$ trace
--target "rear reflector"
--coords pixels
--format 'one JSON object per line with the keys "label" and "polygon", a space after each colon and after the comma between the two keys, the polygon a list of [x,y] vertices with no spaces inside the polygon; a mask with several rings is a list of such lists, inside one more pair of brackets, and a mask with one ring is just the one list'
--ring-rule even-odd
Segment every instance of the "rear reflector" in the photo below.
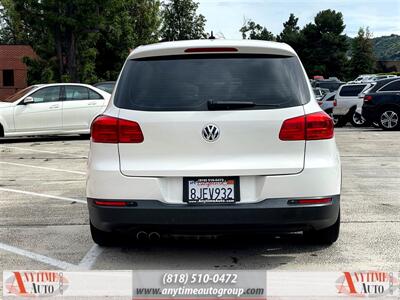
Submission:
{"label": "rear reflector", "polygon": [[321,204],[328,204],[332,202],[332,198],[321,198],[319,199],[298,199],[290,200],[289,199],[288,204],[293,205],[304,205]]}
{"label": "rear reflector", "polygon": [[211,52],[237,52],[238,50],[238,49],[231,47],[209,47],[205,48],[189,48],[184,50],[185,53],[194,53]]}
{"label": "rear reflector", "polygon": [[93,122],[91,126],[91,136],[92,142],[101,143],[139,143],[143,142],[144,138],[139,124],[133,121],[126,120],[108,116],[102,115],[96,118]]}
{"label": "rear reflector", "polygon": [[99,206],[109,206],[122,207],[127,205],[128,204],[124,201],[95,201],[95,204]]}
{"label": "rear reflector", "polygon": [[364,98],[364,102],[371,102],[373,99],[374,98],[370,95],[365,95]]}
{"label": "rear reflector", "polygon": [[282,125],[279,135],[279,138],[284,141],[312,140],[331,139],[334,135],[334,128],[332,120],[325,112],[318,112],[285,120]]}

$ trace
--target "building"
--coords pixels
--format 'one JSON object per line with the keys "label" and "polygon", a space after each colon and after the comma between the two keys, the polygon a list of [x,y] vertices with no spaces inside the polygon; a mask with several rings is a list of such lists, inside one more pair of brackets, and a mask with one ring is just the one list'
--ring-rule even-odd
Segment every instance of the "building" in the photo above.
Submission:
{"label": "building", "polygon": [[31,47],[27,45],[0,45],[0,100],[4,99],[27,86],[27,66],[23,62],[23,57],[28,57],[35,58],[36,55]]}

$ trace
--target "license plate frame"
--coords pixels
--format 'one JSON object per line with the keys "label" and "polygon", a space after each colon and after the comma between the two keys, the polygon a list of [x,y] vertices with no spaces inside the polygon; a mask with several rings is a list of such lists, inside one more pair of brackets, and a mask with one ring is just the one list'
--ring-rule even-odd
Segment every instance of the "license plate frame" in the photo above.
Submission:
{"label": "license plate frame", "polygon": [[[238,176],[223,176],[219,177],[183,177],[183,202],[190,204],[197,204],[201,205],[208,204],[218,205],[233,204],[240,201],[240,180]],[[217,183],[222,180],[224,182],[220,184],[225,184],[229,181],[233,180],[233,194],[234,192],[233,198],[223,199],[218,200],[218,199],[204,199],[199,198],[195,199],[190,198],[189,193],[189,186],[195,182],[203,181],[205,183]]]}

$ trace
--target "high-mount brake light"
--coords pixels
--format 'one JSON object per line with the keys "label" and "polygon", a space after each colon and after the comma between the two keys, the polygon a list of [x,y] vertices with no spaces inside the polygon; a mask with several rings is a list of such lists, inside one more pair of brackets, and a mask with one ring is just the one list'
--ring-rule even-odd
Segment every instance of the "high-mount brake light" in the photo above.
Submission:
{"label": "high-mount brake light", "polygon": [[202,53],[219,52],[238,52],[238,50],[237,48],[229,47],[204,47],[200,48],[188,48],[183,51],[186,53]]}

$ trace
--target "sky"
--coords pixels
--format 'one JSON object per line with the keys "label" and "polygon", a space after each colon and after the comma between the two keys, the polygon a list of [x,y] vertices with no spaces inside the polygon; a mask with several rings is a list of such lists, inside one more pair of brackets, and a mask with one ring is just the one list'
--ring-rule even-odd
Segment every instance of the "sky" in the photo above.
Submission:
{"label": "sky", "polygon": [[241,34],[239,30],[242,26],[245,19],[251,19],[257,23],[265,27],[274,34],[278,34],[282,31],[283,27],[282,23],[286,22],[291,12],[299,19],[298,24],[301,28],[306,24],[312,22],[315,16],[319,11],[327,9],[333,9],[342,13],[346,27],[345,32],[349,37],[354,37],[360,27],[369,27],[374,37],[393,34],[400,34],[400,0],[288,0],[197,0],[199,4],[198,12],[204,15],[207,19],[206,28],[206,32],[222,33],[226,39],[241,39]]}

